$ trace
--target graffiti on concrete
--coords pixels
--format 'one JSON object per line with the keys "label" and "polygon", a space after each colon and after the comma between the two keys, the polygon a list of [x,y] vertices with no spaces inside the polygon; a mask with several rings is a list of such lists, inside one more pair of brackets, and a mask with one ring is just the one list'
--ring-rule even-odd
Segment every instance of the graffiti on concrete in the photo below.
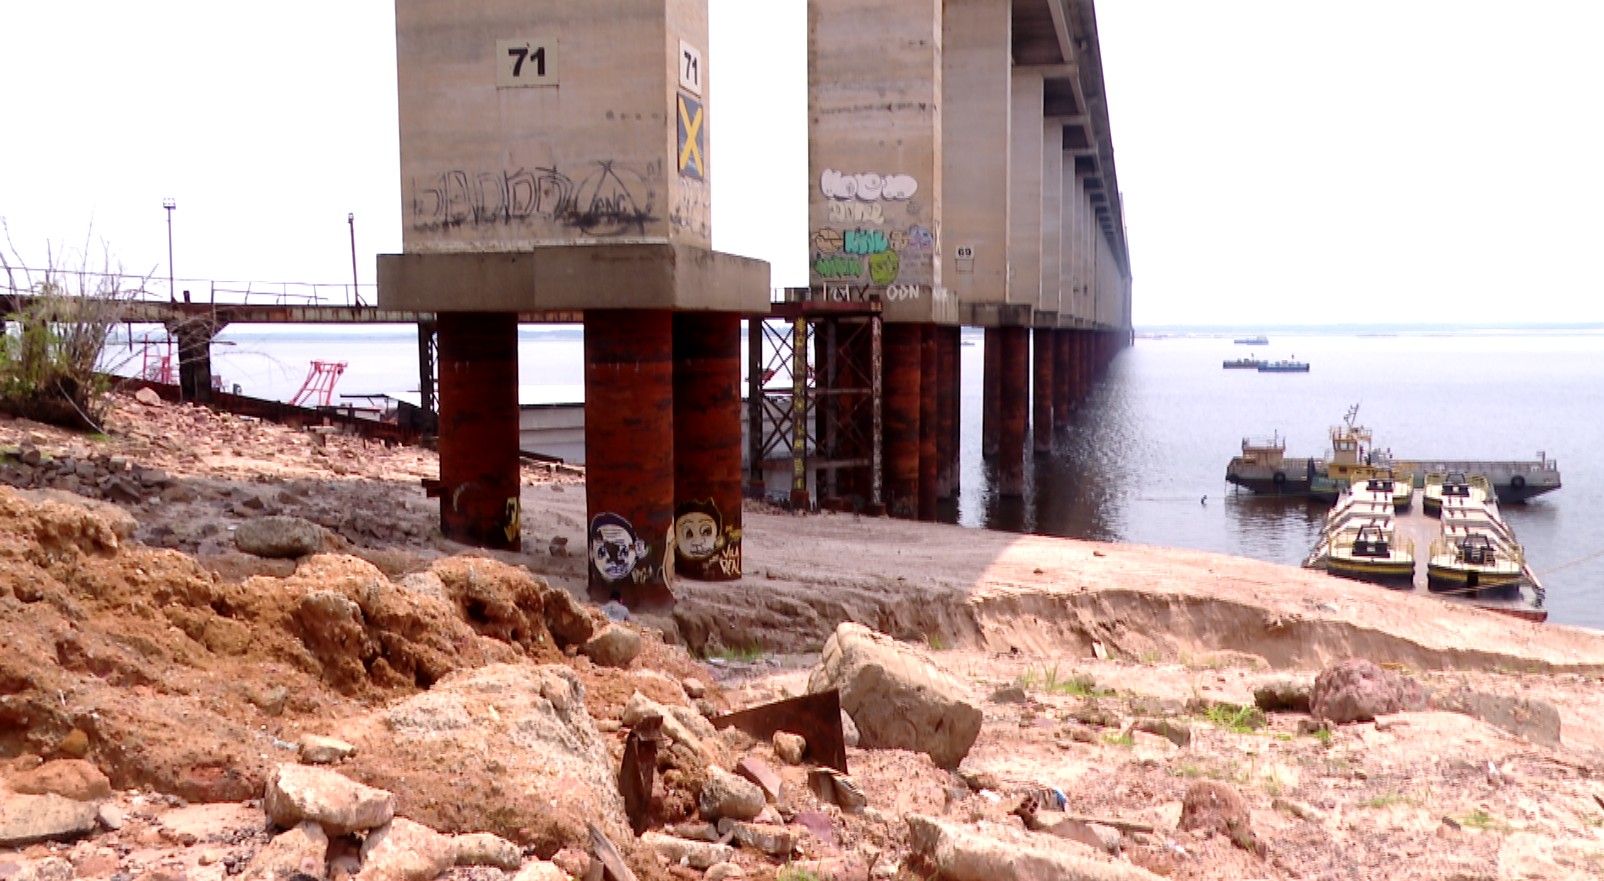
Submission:
{"label": "graffiti on concrete", "polygon": [[414,230],[426,232],[467,227],[555,224],[572,229],[585,236],[608,237],[645,233],[645,225],[657,221],[657,180],[662,177],[660,163],[628,165],[605,159],[582,166],[583,172],[575,177],[554,167],[500,171],[449,170],[433,178],[411,181],[411,225]]}
{"label": "graffiti on concrete", "polygon": [[822,227],[813,234],[811,270],[817,282],[851,281],[881,286],[896,284],[930,284],[930,268],[935,248],[934,236],[925,226],[915,225],[903,230]]}
{"label": "graffiti on concrete", "polygon": [[871,203],[836,201],[830,201],[828,205],[829,221],[833,223],[869,223],[880,224],[884,222],[883,205],[878,202]]}
{"label": "graffiti on concrete", "polygon": [[711,208],[710,189],[707,182],[690,178],[682,178],[669,213],[669,221],[677,228],[704,238],[711,238]]}
{"label": "graffiti on concrete", "polygon": [[833,169],[824,169],[820,179],[820,192],[829,199],[845,201],[854,200],[865,202],[909,200],[917,191],[918,185],[913,176],[906,174],[892,174],[886,175],[870,172],[846,173]]}
{"label": "graffiti on concrete", "polygon": [[590,523],[589,538],[591,564],[602,579],[610,583],[628,580],[638,583],[649,580],[654,573],[650,565],[642,565],[649,557],[651,549],[645,541],[639,538],[634,528],[628,520],[615,513],[605,512],[596,515]]}
{"label": "graffiti on concrete", "polygon": [[741,532],[737,527],[726,525],[716,504],[710,498],[681,504],[676,511],[674,531],[677,571],[693,578],[732,578],[740,575],[740,556]]}

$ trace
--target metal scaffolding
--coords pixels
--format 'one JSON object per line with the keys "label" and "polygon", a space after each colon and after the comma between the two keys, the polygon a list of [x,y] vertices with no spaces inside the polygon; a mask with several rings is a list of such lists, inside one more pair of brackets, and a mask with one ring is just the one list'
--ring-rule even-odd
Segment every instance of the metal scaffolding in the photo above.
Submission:
{"label": "metal scaffolding", "polygon": [[[748,318],[748,435],[749,483],[758,494],[766,494],[765,467],[790,472],[789,503],[796,508],[811,508],[814,493],[826,507],[883,512],[881,305],[879,301],[836,301],[823,298],[820,291],[795,288],[785,290],[783,299],[772,304],[769,316]],[[815,483],[811,494],[807,481],[811,473]]]}

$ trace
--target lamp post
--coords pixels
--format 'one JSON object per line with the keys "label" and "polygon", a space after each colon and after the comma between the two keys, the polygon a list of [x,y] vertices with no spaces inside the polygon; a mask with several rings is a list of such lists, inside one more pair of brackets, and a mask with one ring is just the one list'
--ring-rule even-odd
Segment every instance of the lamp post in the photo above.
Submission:
{"label": "lamp post", "polygon": [[163,199],[162,206],[166,212],[167,223],[169,282],[169,295],[171,303],[176,301],[173,267],[172,224],[172,213],[176,206],[175,200],[169,197]]}
{"label": "lamp post", "polygon": [[348,213],[348,225],[350,229],[350,235],[353,281],[352,295],[356,306],[360,307],[364,305],[361,299],[358,287],[357,266],[356,248],[354,234],[354,213]]}

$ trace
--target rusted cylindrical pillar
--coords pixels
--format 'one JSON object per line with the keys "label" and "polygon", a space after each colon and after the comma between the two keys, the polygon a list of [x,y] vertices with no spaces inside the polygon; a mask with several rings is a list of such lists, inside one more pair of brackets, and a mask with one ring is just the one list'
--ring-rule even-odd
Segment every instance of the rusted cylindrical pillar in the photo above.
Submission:
{"label": "rusted cylindrical pillar", "polygon": [[521,548],[517,315],[513,313],[439,313],[438,318],[439,439],[441,528],[447,538],[485,547],[516,550]]}
{"label": "rusted cylindrical pillar", "polygon": [[1090,338],[1092,332],[1087,330],[1075,330],[1072,348],[1072,373],[1073,377],[1071,391],[1074,403],[1078,404],[1085,396],[1089,386]]}
{"label": "rusted cylindrical pillar", "polygon": [[1002,367],[1003,335],[1001,328],[987,327],[984,332],[983,346],[982,453],[983,459],[990,460],[995,458],[998,452],[1000,441],[1002,402]]}
{"label": "rusted cylindrical pillar", "polygon": [[920,448],[918,519],[934,522],[937,516],[938,430],[938,355],[936,325],[927,323],[921,326]]}
{"label": "rusted cylindrical pillar", "polygon": [[1071,350],[1071,330],[1059,329],[1053,332],[1054,354],[1054,429],[1062,430],[1068,427],[1072,401]]}
{"label": "rusted cylindrical pillar", "polygon": [[1028,328],[1019,326],[1001,328],[1002,347],[1001,360],[1001,406],[998,455],[998,492],[1005,496],[1022,496],[1024,491],[1024,457],[1029,410],[1030,369]]}
{"label": "rusted cylindrical pillar", "polygon": [[592,310],[585,317],[585,343],[588,585],[591,598],[605,602],[614,592],[631,609],[662,609],[672,605],[672,556],[665,557],[672,529],[675,487],[674,448],[673,314],[662,310]]}
{"label": "rusted cylindrical pillar", "polygon": [[942,326],[937,328],[937,359],[936,378],[937,412],[936,418],[937,450],[936,492],[939,499],[955,498],[959,487],[960,451],[961,434],[960,429],[961,404],[960,399],[961,328],[957,326]]}
{"label": "rusted cylindrical pillar", "polygon": [[735,580],[741,576],[742,495],[741,474],[740,318],[737,313],[706,312],[673,315],[673,405],[675,491],[674,526],[676,575],[711,581]]}
{"label": "rusted cylindrical pillar", "polygon": [[911,519],[917,516],[919,501],[921,381],[922,363],[922,325],[911,323],[887,323],[884,328],[884,349],[883,440],[885,467],[886,501],[891,515]]}
{"label": "rusted cylindrical pillar", "polygon": [[1047,328],[1037,328],[1032,331],[1033,375],[1032,424],[1033,450],[1038,453],[1049,453],[1052,448],[1052,435],[1055,407],[1055,355],[1054,330]]}

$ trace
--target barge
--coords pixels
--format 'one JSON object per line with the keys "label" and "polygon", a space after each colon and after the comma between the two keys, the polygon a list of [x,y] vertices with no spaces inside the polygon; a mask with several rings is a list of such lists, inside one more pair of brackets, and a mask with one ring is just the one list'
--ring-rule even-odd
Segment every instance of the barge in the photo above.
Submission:
{"label": "barge", "polygon": [[1354,423],[1358,409],[1352,407],[1343,424],[1330,429],[1331,451],[1326,458],[1287,457],[1285,439],[1278,434],[1267,440],[1243,438],[1240,454],[1229,461],[1225,476],[1228,483],[1262,494],[1314,497],[1332,502],[1357,479],[1367,479],[1380,468],[1408,481],[1415,490],[1424,490],[1426,475],[1455,473],[1485,479],[1501,504],[1520,503],[1563,486],[1558,463],[1539,451],[1535,460],[1457,460],[1397,457],[1373,447],[1371,431]]}

